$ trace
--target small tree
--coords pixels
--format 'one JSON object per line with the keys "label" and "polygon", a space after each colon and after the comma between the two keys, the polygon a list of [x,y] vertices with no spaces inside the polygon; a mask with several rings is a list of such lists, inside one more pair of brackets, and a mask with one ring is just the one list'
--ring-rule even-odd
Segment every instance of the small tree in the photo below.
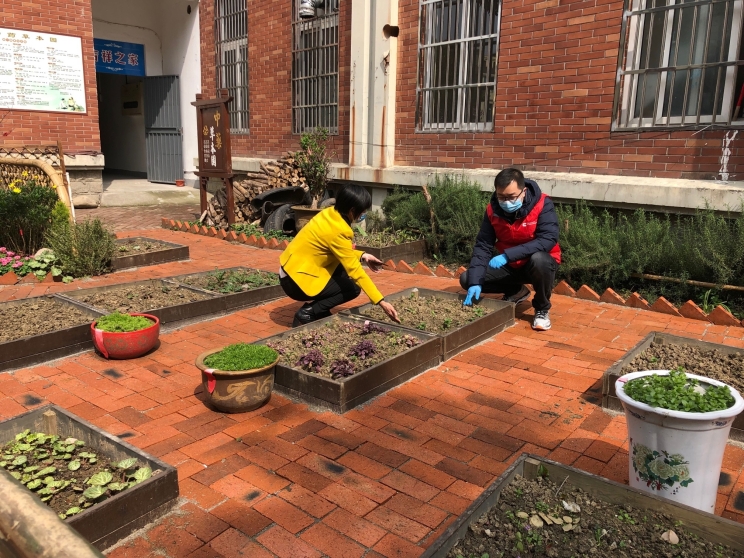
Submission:
{"label": "small tree", "polygon": [[329,138],[328,130],[324,128],[317,128],[311,132],[303,133],[300,139],[301,150],[296,154],[296,160],[306,180],[309,192],[312,197],[312,208],[317,208],[320,200],[326,189],[329,181],[331,159],[333,155],[328,153],[327,146]]}

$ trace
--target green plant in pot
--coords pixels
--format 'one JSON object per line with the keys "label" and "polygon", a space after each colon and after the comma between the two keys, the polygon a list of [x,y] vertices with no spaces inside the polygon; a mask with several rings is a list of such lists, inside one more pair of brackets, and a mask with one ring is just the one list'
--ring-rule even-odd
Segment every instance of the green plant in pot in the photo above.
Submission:
{"label": "green plant in pot", "polygon": [[319,211],[318,207],[321,199],[327,188],[329,181],[331,159],[334,155],[328,151],[329,131],[323,128],[317,128],[310,132],[303,133],[300,139],[300,149],[295,156],[298,165],[306,181],[307,188],[312,200],[310,207],[304,206],[294,206],[296,228],[300,229]]}
{"label": "green plant in pot", "polygon": [[275,366],[279,359],[279,353],[267,346],[242,343],[238,343],[229,346],[204,352],[196,359],[196,365],[202,372],[202,383],[206,399],[217,409],[226,412],[244,412],[254,410],[269,401],[273,387]]}
{"label": "green plant in pot", "polygon": [[91,331],[95,347],[105,358],[122,359],[136,358],[147,353],[156,346],[159,338],[160,323],[158,317],[148,314],[123,314],[115,311],[114,313],[103,316],[91,324]]}

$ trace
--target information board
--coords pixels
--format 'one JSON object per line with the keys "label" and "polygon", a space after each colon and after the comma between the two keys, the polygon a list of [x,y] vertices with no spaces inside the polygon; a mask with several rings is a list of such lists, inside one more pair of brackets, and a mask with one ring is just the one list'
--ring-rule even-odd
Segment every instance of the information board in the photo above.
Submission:
{"label": "information board", "polygon": [[94,39],[94,53],[97,73],[107,73],[131,76],[145,76],[145,48],[143,44],[132,43],[117,41],[113,41],[102,39]]}
{"label": "information board", "polygon": [[82,42],[79,37],[34,32],[14,29],[0,28],[0,109],[11,109],[86,113],[85,82],[83,66]]}

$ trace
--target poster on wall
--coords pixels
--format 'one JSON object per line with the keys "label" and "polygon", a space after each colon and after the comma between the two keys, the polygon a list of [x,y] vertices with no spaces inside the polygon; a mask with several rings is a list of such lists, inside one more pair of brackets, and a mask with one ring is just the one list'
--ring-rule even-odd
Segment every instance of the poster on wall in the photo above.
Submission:
{"label": "poster on wall", "polygon": [[85,83],[83,65],[82,42],[79,37],[43,33],[13,29],[0,28],[0,109],[12,109],[54,112],[67,112],[86,113]]}
{"label": "poster on wall", "polygon": [[140,44],[100,39],[94,39],[94,53],[97,73],[107,73],[131,76],[145,76],[145,48],[143,44]]}

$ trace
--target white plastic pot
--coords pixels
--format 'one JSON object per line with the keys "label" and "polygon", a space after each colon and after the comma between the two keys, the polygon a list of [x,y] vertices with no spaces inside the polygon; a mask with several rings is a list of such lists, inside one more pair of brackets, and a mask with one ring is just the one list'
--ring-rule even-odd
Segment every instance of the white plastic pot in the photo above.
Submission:
{"label": "white plastic pot", "polygon": [[[744,409],[744,401],[738,391],[728,386],[735,400],[734,405],[726,410],[703,413],[697,413],[668,410],[650,406],[632,399],[624,393],[624,384],[633,379],[654,374],[669,375],[668,369],[625,374],[616,381],[616,393],[625,408],[629,439],[629,480],[631,486],[710,513],[714,513],[720,473],[724,452],[733,421]],[[725,386],[722,382],[688,373],[688,377],[698,379],[701,385]]]}

